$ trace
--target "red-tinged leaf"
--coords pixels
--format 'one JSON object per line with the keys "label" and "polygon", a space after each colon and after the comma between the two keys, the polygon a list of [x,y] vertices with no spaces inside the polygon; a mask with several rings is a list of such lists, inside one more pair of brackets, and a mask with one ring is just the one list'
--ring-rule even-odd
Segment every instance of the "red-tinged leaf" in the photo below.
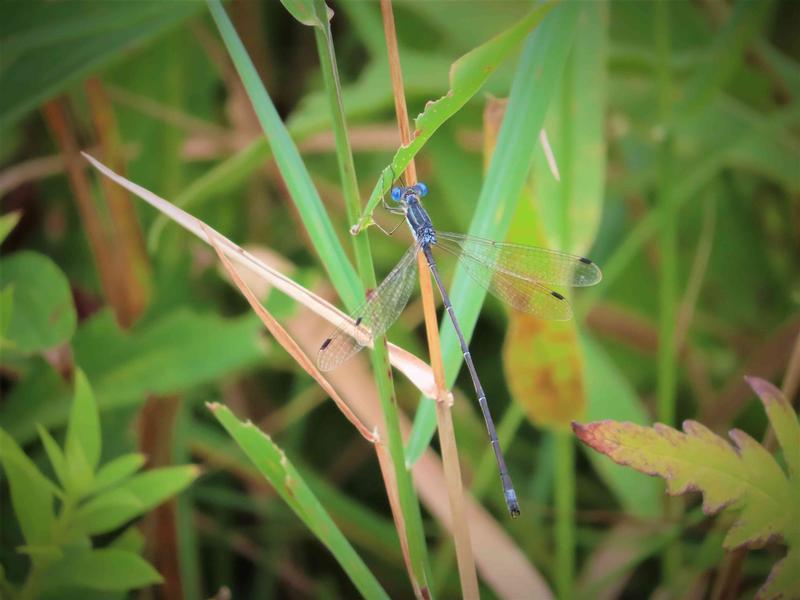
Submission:
{"label": "red-tinged leaf", "polygon": [[800,484],[798,470],[800,463],[800,425],[790,404],[776,387],[762,379],[748,378],[748,382],[761,399],[784,453],[789,472],[788,477],[771,454],[758,442],[742,431],[732,430],[729,434],[736,446],[730,444],[699,423],[692,421],[684,421],[683,432],[658,424],[651,428],[623,422],[601,421],[584,425],[573,423],[574,432],[585,443],[620,464],[630,466],[639,471],[666,479],[668,493],[675,495],[690,491],[700,491],[703,495],[703,510],[710,514],[729,506],[741,512],[722,544],[727,549],[742,547],[760,547],[772,539],[782,538],[790,548],[787,556],[773,568],[768,580],[759,592],[758,598],[794,597],[800,581]]}

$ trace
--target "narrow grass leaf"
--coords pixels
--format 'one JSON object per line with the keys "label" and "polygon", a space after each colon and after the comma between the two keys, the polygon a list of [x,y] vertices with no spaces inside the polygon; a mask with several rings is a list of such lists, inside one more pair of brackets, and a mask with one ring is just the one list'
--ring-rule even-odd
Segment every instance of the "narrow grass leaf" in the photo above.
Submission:
{"label": "narrow grass leaf", "polygon": [[251,423],[244,423],[238,420],[228,408],[218,404],[210,404],[209,408],[217,419],[228,432],[260,472],[270,483],[288,505],[315,535],[331,552],[361,594],[367,598],[385,598],[389,597],[330,517],[324,508],[280,448],[275,445],[270,438]]}
{"label": "narrow grass leaf", "polygon": [[[507,110],[500,130],[497,145],[474,211],[468,234],[491,239],[504,239],[507,232],[526,178],[546,112],[559,82],[572,40],[579,13],[579,5],[566,3],[556,7],[529,36],[525,43],[513,84]],[[469,341],[486,293],[476,288],[466,271],[459,265],[449,293],[465,337]],[[433,402],[423,399],[420,403],[406,450],[408,463],[412,464],[418,459],[429,443],[435,427],[435,410]],[[443,360],[447,373],[448,386],[452,386],[463,359],[457,337],[451,325],[444,323],[441,340]]]}
{"label": "narrow grass leaf", "polygon": [[246,90],[273,152],[278,167],[323,265],[339,295],[349,310],[353,310],[363,302],[364,290],[340,243],[317,191],[295,145],[260,80],[257,72],[220,2],[216,0],[208,0],[208,6]]}
{"label": "narrow grass leaf", "polygon": [[[408,146],[402,146],[393,157],[391,164],[383,170],[355,229],[363,227],[382,198],[387,193],[393,182],[393,176],[398,177],[437,129],[464,106],[480,89],[490,75],[497,67],[522,41],[529,32],[538,26],[554,5],[552,1],[537,7],[512,27],[461,57],[452,66],[450,72],[450,90],[438,100],[429,102],[423,111],[415,120],[412,140]],[[530,77],[536,71],[528,71],[526,76],[543,84],[543,80],[538,77]]]}
{"label": "narrow grass leaf", "polygon": [[593,244],[600,222],[604,196],[606,161],[604,123],[607,101],[608,6],[604,1],[581,3],[574,44],[564,69],[564,74],[547,115],[545,126],[559,165],[560,182],[547,175],[551,169],[547,155],[542,151],[536,151],[533,169],[536,204],[542,223],[542,230],[547,241],[546,246],[585,256]]}

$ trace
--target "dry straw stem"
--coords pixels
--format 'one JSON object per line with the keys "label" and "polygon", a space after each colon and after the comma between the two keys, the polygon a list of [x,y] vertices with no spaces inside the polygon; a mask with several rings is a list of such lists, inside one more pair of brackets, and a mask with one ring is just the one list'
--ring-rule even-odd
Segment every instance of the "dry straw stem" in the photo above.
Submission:
{"label": "dry straw stem", "polygon": [[[442,359],[434,296],[428,266],[421,251],[417,255],[420,287],[429,353],[437,391],[437,420],[445,477],[453,522],[453,533],[463,598],[479,598],[477,576],[466,514],[462,481],[451,411],[452,395],[447,388]],[[411,141],[411,137],[391,0],[381,0],[381,6],[394,99],[401,144],[408,145]],[[417,181],[415,163],[413,158],[406,169],[406,185],[414,185]]]}
{"label": "dry straw stem", "polygon": [[78,141],[70,122],[68,103],[65,98],[59,98],[45,104],[43,108],[44,117],[63,156],[68,179],[76,202],[82,225],[86,233],[96,265],[105,298],[112,307],[117,320],[123,326],[129,326],[134,320],[128,312],[125,281],[118,257],[104,228],[102,219],[93,200],[89,180],[80,162]]}
{"label": "dry straw stem", "polygon": [[[221,250],[231,261],[244,267],[282,292],[337,327],[348,323],[355,326],[353,321],[345,314],[325,300],[278,271],[272,268],[231,241],[208,225],[159,196],[119,175],[89,155],[84,152],[83,156],[102,173],[139,197],[205,242],[209,240],[206,232],[211,232]],[[392,365],[405,375],[426,397],[433,398],[437,395],[433,374],[429,366],[411,353],[395,345],[389,343],[389,354]]]}
{"label": "dry straw stem", "polygon": [[364,438],[374,446],[401,545],[402,554],[408,570],[411,572],[411,563],[406,536],[401,534],[406,530],[400,507],[396,476],[393,464],[384,446],[381,442],[377,430],[371,431],[349,406],[292,337],[264,307],[227,257],[218,243],[217,235],[206,226],[202,225],[208,241],[217,254],[226,271],[270,333],[290,355],[322,388],[331,398],[343,414]]}
{"label": "dry straw stem", "polygon": [[[150,267],[145,249],[144,240],[132,203],[123,189],[113,185],[106,179],[101,179],[101,186],[109,207],[110,219],[113,230],[113,245],[119,255],[118,261],[123,268],[121,276],[125,285],[125,299],[129,318],[135,321],[144,311],[150,299]],[[98,79],[90,79],[85,83],[86,95],[90,108],[95,130],[103,155],[115,169],[122,170],[123,166],[122,146],[118,134],[118,128],[114,112],[104,87]]]}
{"label": "dry straw stem", "polygon": [[211,231],[207,226],[203,225],[209,244],[213,247],[229,276],[247,300],[251,307],[265,326],[279,343],[292,357],[325,391],[331,398],[343,414],[367,441],[374,443],[377,439],[376,435],[359,419],[322,374],[311,359],[305,354],[297,343],[263,306],[252,291],[246,284],[219,245],[216,234]]}

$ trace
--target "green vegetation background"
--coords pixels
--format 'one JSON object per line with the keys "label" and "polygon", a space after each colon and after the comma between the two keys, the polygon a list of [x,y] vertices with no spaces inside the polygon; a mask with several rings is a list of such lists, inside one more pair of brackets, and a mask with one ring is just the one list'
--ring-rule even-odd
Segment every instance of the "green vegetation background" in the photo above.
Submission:
{"label": "green vegetation background", "polygon": [[[104,289],[44,103],[63,93],[71,127],[84,149],[99,143],[87,78],[99,78],[113,109],[115,146],[127,177],[194,214],[237,243],[270,251],[300,284],[337,299],[205,4],[190,2],[70,3],[4,2],[0,11],[0,187],[5,237],[0,261],[1,425],[49,475],[37,424],[61,436],[69,418],[72,365],[84,370],[101,408],[104,462],[133,451],[156,452],[142,437],[155,430],[159,464],[201,463],[206,472],[178,497],[175,523],[145,529],[152,542],[165,526],[177,539],[171,576],[179,577],[185,597],[208,597],[227,585],[235,597],[348,597],[356,592],[340,567],[284,502],[264,485],[204,404],[217,401],[261,425],[290,459],[391,597],[404,597],[411,592],[373,453],[317,387],[272,340],[223,276],[210,249],[137,201],[134,205],[148,257],[135,277],[144,308],[129,327],[119,327]],[[509,237],[536,230],[539,243],[585,252],[604,268],[605,282],[573,298],[581,340],[581,391],[589,401],[583,419],[620,418],[642,422],[698,420],[720,433],[737,426],[760,440],[767,420],[741,378],[744,373],[781,381],[800,327],[800,139],[800,8],[794,2],[666,2],[662,9],[645,2],[604,2],[592,27],[606,58],[586,74],[575,56],[550,91],[545,125],[570,191],[553,182],[541,150],[511,159],[518,168],[533,165],[518,212]],[[659,526],[661,483],[612,471],[593,456],[577,453],[575,459],[575,595],[593,596],[600,588],[635,598],[665,587],[678,595],[712,578],[724,558],[713,518],[697,518],[698,498],[689,497],[678,532],[634,536],[629,562],[607,581],[592,581],[591,572],[625,524]],[[527,517],[511,522],[492,483],[480,496],[522,553],[552,585],[558,581],[554,511],[559,433],[541,425],[540,406],[560,397],[519,397],[529,373],[514,360],[527,349],[506,339],[512,314],[490,297],[479,314],[472,349],[496,416],[512,434],[504,442]],[[235,1],[224,5],[272,100],[298,146],[339,240],[352,259],[352,247],[314,35],[276,2]],[[399,145],[378,3],[333,2],[332,31],[363,203]],[[459,57],[516,23],[533,7],[529,2],[394,2],[410,115],[447,92],[449,66]],[[485,87],[435,133],[416,158],[419,176],[432,190],[426,205],[438,227],[466,232],[482,190],[484,165],[484,107],[495,98],[506,98],[521,61],[516,52],[491,75]],[[462,372],[456,382],[455,425],[468,486],[489,450],[468,380]],[[0,563],[9,582],[23,581],[28,564],[14,549],[22,543],[5,478],[0,481]],[[442,598],[459,594],[447,533],[436,519],[422,511],[436,589]],[[413,302],[388,337],[420,357],[427,357],[420,305]],[[368,239],[379,279],[389,271],[406,246],[371,230]],[[773,548],[747,556],[741,590],[756,590],[781,552]],[[402,412],[424,424],[416,389],[400,376],[394,378]],[[274,292],[265,304],[282,323],[298,316],[296,305]],[[418,426],[408,452],[414,459],[426,446],[425,426]],[[579,210],[564,218],[547,200],[560,198]],[[96,204],[105,216],[104,189],[92,174]],[[676,569],[659,554],[669,545],[678,547]],[[594,194],[587,178],[605,160]],[[585,155],[577,150],[599,141],[604,148]],[[446,282],[451,280],[455,265],[442,262]],[[168,426],[147,423],[153,409]],[[665,334],[678,350],[664,354]],[[378,208],[376,219],[387,225],[392,219]],[[530,369],[560,369],[544,360]],[[456,306],[470,288],[454,291]]]}

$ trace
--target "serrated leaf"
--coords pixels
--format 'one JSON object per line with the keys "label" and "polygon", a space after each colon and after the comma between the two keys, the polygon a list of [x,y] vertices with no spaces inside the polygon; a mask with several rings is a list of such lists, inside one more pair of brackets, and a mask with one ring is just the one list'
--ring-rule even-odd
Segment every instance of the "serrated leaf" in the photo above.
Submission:
{"label": "serrated leaf", "polygon": [[194,465],[154,469],[133,477],[116,487],[91,499],[76,510],[74,518],[74,529],[83,533],[93,535],[110,531],[139,516],[165,501],[185,488],[199,475],[199,469]]}
{"label": "serrated leaf", "polygon": [[[5,307],[4,312],[12,311],[6,329],[4,321],[4,336],[12,343],[15,350],[24,353],[31,353],[52,347],[69,339],[75,331],[77,318],[68,281],[61,269],[49,258],[39,253],[28,251],[20,251],[0,261],[0,275],[4,292],[13,285],[13,301],[12,308]],[[3,302],[4,306],[9,299],[4,298]]]}
{"label": "serrated leaf", "polygon": [[67,428],[65,447],[67,457],[78,454],[75,447],[79,446],[83,457],[92,474],[99,463],[101,451],[101,435],[98,411],[93,392],[85,375],[82,370],[76,368],[75,377],[74,395]]}
{"label": "serrated leaf", "polygon": [[665,479],[668,493],[675,495],[691,491],[700,491],[703,495],[703,511],[711,514],[729,506],[740,511],[737,519],[722,544],[728,550],[744,546],[760,547],[772,539],[783,538],[789,546],[787,557],[775,567],[762,591],[765,597],[776,597],[782,594],[790,595],[796,578],[796,569],[790,565],[797,561],[797,550],[800,545],[800,491],[796,472],[798,428],[797,416],[779,390],[764,380],[748,378],[749,383],[761,398],[779,441],[788,455],[787,464],[791,465],[788,478],[771,454],[759,443],[742,431],[734,430],[729,433],[735,447],[699,423],[685,420],[682,432],[660,424],[650,428],[624,422],[600,421],[584,425],[573,423],[575,434],[585,443],[620,464],[630,466],[639,471]]}
{"label": "serrated leaf", "polygon": [[139,470],[145,463],[146,459],[143,454],[132,453],[121,456],[101,466],[98,470],[93,482],[91,492],[96,493],[104,490],[131,476]]}
{"label": "serrated leaf", "polygon": [[112,548],[70,554],[47,570],[46,585],[49,589],[57,589],[63,587],[81,587],[101,591],[122,591],[159,583],[163,580],[158,572],[148,563],[138,555],[128,551]]}
{"label": "serrated leaf", "polygon": [[0,428],[0,457],[10,488],[12,505],[24,537],[29,546],[45,546],[50,542],[54,523],[53,500],[54,485],[43,475],[17,444],[4,430]]}

